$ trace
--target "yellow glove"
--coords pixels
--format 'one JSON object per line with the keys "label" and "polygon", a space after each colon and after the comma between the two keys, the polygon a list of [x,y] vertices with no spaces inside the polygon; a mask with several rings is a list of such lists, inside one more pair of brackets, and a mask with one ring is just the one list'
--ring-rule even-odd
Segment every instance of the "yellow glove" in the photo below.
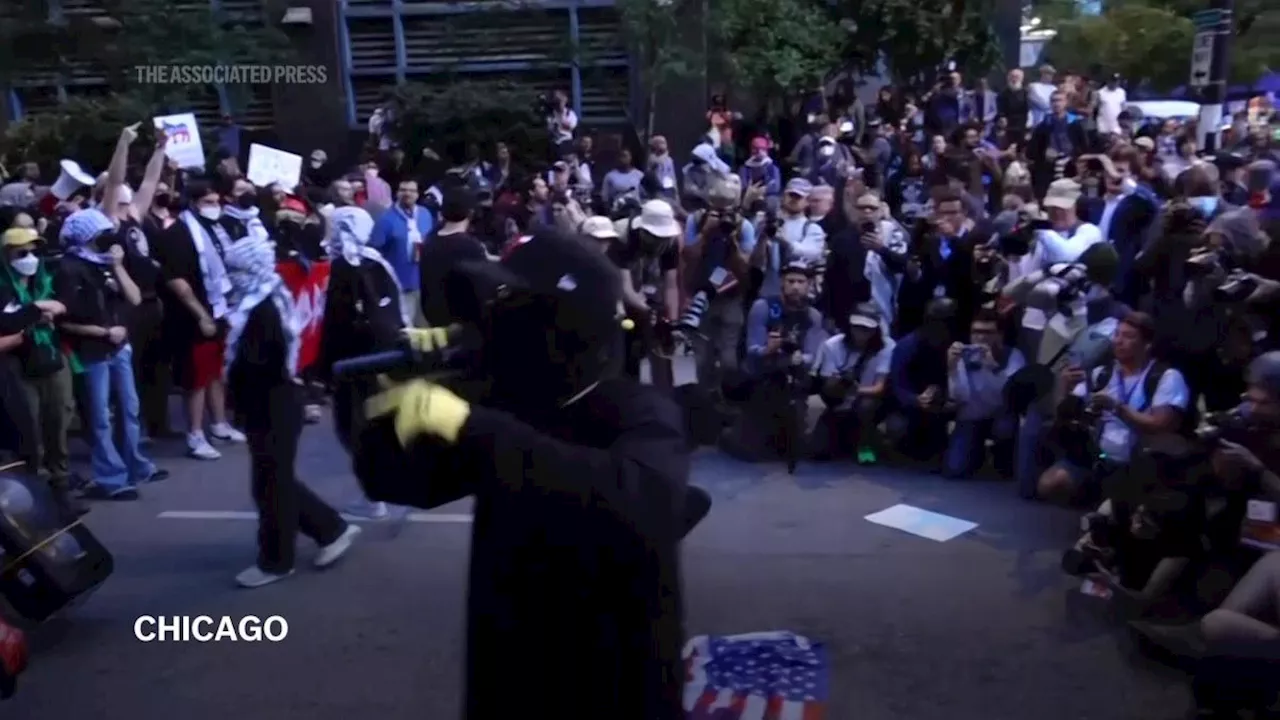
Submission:
{"label": "yellow glove", "polygon": [[450,344],[450,328],[444,327],[430,327],[426,328],[404,328],[401,332],[408,342],[411,349],[417,352],[424,353],[436,352],[445,348]]}
{"label": "yellow glove", "polygon": [[387,387],[381,392],[367,399],[364,405],[366,416],[371,419],[394,414],[394,425],[396,434],[402,446],[406,446],[414,439],[424,435],[437,437],[451,444],[456,442],[462,428],[470,416],[470,407],[468,403],[444,387],[419,379]]}

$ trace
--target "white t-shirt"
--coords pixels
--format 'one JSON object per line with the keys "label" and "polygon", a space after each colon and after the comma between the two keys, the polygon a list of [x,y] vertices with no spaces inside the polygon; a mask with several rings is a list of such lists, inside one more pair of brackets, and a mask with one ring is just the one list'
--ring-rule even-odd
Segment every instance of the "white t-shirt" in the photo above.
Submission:
{"label": "white t-shirt", "polygon": [[1035,236],[1036,243],[1033,252],[1035,259],[1034,265],[1042,270],[1059,263],[1074,263],[1089,247],[1105,241],[1098,226],[1088,223],[1081,223],[1068,237],[1054,230],[1046,230],[1038,231]]}
{"label": "white t-shirt", "polygon": [[[820,348],[814,363],[814,373],[821,378],[833,378],[851,370],[858,364],[861,353],[856,351],[851,352],[845,341],[845,335],[841,333],[828,338]],[[857,381],[859,386],[871,385],[888,375],[895,343],[886,337],[885,345],[879,352],[864,363]],[[837,409],[849,409],[857,397],[852,392]]]}
{"label": "white t-shirt", "polygon": [[[1168,368],[1157,383],[1152,401],[1147,404],[1145,394],[1146,377],[1155,364],[1153,360],[1137,375],[1122,378],[1119,366],[1113,366],[1111,378],[1107,386],[1098,391],[1135,410],[1141,410],[1144,406],[1149,410],[1161,407],[1172,407],[1185,412],[1189,404],[1190,392],[1183,375],[1175,368]],[[1128,462],[1137,439],[1132,429],[1113,414],[1109,413],[1104,415],[1098,447],[1110,459],[1120,462]],[[1073,396],[1084,398],[1088,392],[1084,383],[1079,383],[1073,390]],[[1091,372],[1092,385],[1096,385],[1105,368],[1100,367]]]}
{"label": "white t-shirt", "polygon": [[547,116],[546,121],[548,130],[554,144],[559,144],[573,139],[573,133],[578,124],[578,117],[572,108],[565,107],[561,116],[554,114]]}
{"label": "white t-shirt", "polygon": [[1118,116],[1122,112],[1127,101],[1127,92],[1122,88],[1111,89],[1104,87],[1097,91],[1098,104],[1097,127],[1100,133],[1114,134],[1120,132]]}

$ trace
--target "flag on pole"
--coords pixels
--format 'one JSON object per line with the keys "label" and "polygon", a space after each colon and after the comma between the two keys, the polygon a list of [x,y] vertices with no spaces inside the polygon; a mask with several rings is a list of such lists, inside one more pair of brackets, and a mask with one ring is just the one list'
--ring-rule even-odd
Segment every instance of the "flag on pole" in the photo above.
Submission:
{"label": "flag on pole", "polygon": [[688,720],[820,720],[824,718],[829,689],[829,681],[826,654],[822,646],[790,632],[765,632],[730,636],[699,636],[688,641],[683,652],[686,671],[684,706]]}

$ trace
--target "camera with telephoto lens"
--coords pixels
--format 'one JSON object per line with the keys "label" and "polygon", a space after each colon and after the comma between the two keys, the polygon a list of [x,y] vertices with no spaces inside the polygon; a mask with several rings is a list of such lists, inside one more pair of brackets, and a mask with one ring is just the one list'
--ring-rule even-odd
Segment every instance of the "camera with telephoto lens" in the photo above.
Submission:
{"label": "camera with telephoto lens", "polygon": [[694,295],[689,306],[681,316],[676,325],[677,329],[684,331],[696,331],[700,327],[703,317],[715,295],[715,291],[711,289],[704,289]]}
{"label": "camera with telephoto lens", "polygon": [[1253,429],[1246,406],[1238,406],[1235,408],[1222,412],[1206,414],[1194,431],[1195,438],[1204,445],[1216,445],[1224,441],[1231,442],[1240,442],[1248,436]]}
{"label": "camera with telephoto lens", "polygon": [[726,238],[732,237],[739,229],[741,224],[741,220],[735,210],[731,209],[718,211],[718,230]]}
{"label": "camera with telephoto lens", "polygon": [[777,211],[774,207],[765,211],[764,224],[764,237],[771,238],[776,237],[779,231],[780,223]]}
{"label": "camera with telephoto lens", "polygon": [[1212,297],[1215,302],[1227,304],[1235,304],[1245,302],[1259,287],[1258,279],[1253,274],[1238,270],[1229,273],[1222,283],[1212,290]]}
{"label": "camera with telephoto lens", "polygon": [[1114,548],[1119,529],[1111,517],[1095,512],[1083,516],[1081,527],[1090,539],[1078,547],[1074,547],[1065,551],[1061,563],[1063,571],[1070,575],[1077,576],[1089,575],[1110,564],[1110,554]]}
{"label": "camera with telephoto lens", "polygon": [[782,340],[779,347],[780,353],[786,356],[790,356],[800,351],[801,347],[799,339],[794,331],[783,333]]}

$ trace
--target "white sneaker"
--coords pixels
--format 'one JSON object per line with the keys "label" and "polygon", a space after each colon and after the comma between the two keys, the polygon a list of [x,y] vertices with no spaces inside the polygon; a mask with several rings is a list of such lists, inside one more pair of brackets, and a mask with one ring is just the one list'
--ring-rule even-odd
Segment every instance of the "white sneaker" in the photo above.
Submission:
{"label": "white sneaker", "polygon": [[353,505],[342,511],[342,514],[348,516],[355,518],[369,520],[382,520],[387,518],[390,513],[386,503],[380,502],[362,502]]}
{"label": "white sneaker", "polygon": [[243,588],[256,588],[271,584],[278,581],[286,578],[293,574],[293,569],[281,574],[265,572],[255,565],[239,573],[236,577],[236,581],[239,586]]}
{"label": "white sneaker", "polygon": [[246,436],[228,423],[215,423],[209,427],[209,433],[214,438],[226,442],[239,443],[243,443],[247,441]]}
{"label": "white sneaker", "polygon": [[322,418],[322,411],[320,406],[315,404],[309,404],[304,407],[304,421],[309,424],[319,423]]}
{"label": "white sneaker", "polygon": [[221,453],[210,445],[203,433],[190,433],[187,437],[188,454],[192,457],[203,460],[216,460],[221,458]]}
{"label": "white sneaker", "polygon": [[342,534],[335,540],[329,544],[321,547],[314,561],[314,567],[319,568],[325,568],[334,564],[350,549],[353,541],[362,531],[360,527],[350,523]]}

